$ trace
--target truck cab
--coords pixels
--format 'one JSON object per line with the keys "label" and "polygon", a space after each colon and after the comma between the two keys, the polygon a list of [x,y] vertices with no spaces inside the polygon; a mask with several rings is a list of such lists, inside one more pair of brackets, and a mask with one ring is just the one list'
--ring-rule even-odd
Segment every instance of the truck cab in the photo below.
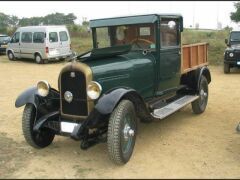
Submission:
{"label": "truck cab", "polygon": [[91,20],[90,25],[92,33],[93,49],[72,58],[71,62],[67,63],[60,72],[58,80],[58,88],[54,88],[45,80],[38,81],[37,85],[26,90],[18,97],[15,103],[16,108],[25,105],[23,116],[23,133],[26,140],[32,147],[43,148],[52,143],[55,135],[68,136],[75,140],[81,140],[81,149],[86,149],[100,142],[107,142],[109,157],[115,163],[120,165],[128,162],[133,152],[139,122],[149,123],[155,120],[163,119],[190,103],[194,113],[200,114],[205,111],[208,100],[208,85],[211,81],[211,76],[208,68],[207,43],[202,43],[185,45],[181,45],[181,33],[183,29],[183,19],[181,15],[169,14],[152,14],[144,15],[110,18]]}
{"label": "truck cab", "polygon": [[240,67],[240,30],[234,30],[230,33],[229,38],[230,39],[225,39],[225,43],[227,46],[224,53],[224,73],[230,73],[230,69],[234,67]]}

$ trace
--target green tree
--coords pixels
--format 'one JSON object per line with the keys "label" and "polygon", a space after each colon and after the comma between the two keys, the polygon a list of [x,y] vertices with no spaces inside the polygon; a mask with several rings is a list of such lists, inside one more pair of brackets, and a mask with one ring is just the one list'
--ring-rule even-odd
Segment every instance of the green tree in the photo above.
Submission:
{"label": "green tree", "polygon": [[239,22],[240,20],[240,2],[238,2],[234,3],[234,4],[236,11],[235,12],[231,12],[231,15],[230,16],[231,20],[235,22]]}

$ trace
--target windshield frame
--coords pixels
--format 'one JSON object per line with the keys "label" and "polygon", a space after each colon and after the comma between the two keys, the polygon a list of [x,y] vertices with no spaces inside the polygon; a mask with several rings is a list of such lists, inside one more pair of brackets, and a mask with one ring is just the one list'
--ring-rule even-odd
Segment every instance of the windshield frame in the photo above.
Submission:
{"label": "windshield frame", "polygon": [[[95,49],[103,49],[101,48],[103,47],[98,47],[97,33],[97,29],[100,28],[118,27],[123,26],[138,26],[139,28],[141,27],[145,27],[151,25],[153,25],[153,34],[155,47],[153,48],[145,48],[133,49],[130,51],[140,50],[157,51],[158,43],[157,28],[157,24],[156,22],[154,23],[145,23],[133,24],[121,25],[123,24],[119,25],[110,26],[94,27],[90,29],[92,29],[92,33],[93,47]],[[122,46],[120,45],[116,45],[107,47],[108,48],[110,48],[116,46]],[[141,38],[138,34],[138,38],[141,39]],[[128,45],[133,45],[129,43],[130,44],[125,44]],[[106,47],[105,47],[102,48],[106,48]],[[109,39],[111,39],[110,37]]]}

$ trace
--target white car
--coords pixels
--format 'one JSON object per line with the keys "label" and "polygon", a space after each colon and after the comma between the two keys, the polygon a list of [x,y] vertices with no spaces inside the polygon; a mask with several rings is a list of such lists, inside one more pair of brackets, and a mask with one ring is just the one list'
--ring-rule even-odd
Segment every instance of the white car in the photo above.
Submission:
{"label": "white car", "polygon": [[30,26],[26,27],[22,27],[18,28],[12,37],[10,41],[6,50],[6,54],[8,55],[9,60],[13,60],[16,58],[26,58],[33,59],[39,64],[47,62],[49,60],[56,60],[63,59],[72,55],[71,42],[68,30],[65,26]]}

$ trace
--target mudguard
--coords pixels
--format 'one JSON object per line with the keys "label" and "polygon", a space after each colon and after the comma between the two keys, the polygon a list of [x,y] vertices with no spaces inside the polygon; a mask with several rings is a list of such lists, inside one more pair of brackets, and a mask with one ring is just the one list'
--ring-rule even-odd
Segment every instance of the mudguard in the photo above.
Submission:
{"label": "mudguard", "polygon": [[143,103],[144,102],[140,95],[134,90],[132,89],[118,88],[120,89],[116,89],[108,93],[103,95],[98,101],[95,107],[95,109],[99,112],[104,115],[109,114],[111,113],[122,98],[125,97],[129,99],[135,103],[139,103],[139,101]]}
{"label": "mudguard", "polygon": [[22,106],[28,103],[30,103],[34,105],[36,109],[38,106],[38,102],[39,104],[37,97],[36,99],[37,92],[37,88],[38,87],[34,86],[32,87],[31,87],[26,90],[18,96],[15,102],[15,107],[17,108]]}
{"label": "mudguard", "polygon": [[211,75],[209,70],[207,66],[203,67],[202,67],[199,72],[197,78],[198,78],[197,85],[197,89],[199,89],[200,83],[200,81],[203,74],[206,78],[208,82],[208,85],[211,81]]}

